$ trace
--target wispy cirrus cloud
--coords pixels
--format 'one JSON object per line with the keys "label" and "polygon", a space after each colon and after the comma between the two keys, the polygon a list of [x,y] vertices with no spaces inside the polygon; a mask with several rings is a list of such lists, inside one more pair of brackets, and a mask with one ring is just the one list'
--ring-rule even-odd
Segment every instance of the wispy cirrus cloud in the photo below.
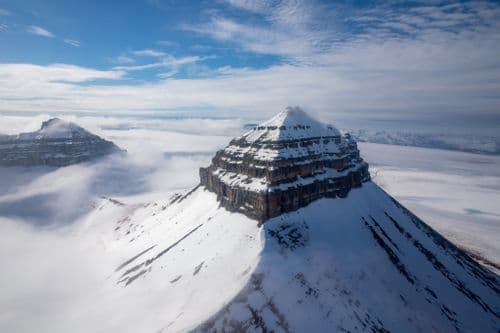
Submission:
{"label": "wispy cirrus cloud", "polygon": [[144,49],[142,50],[137,50],[132,52],[134,55],[139,56],[158,57],[162,57],[166,55],[164,52],[156,50],[150,49]]}
{"label": "wispy cirrus cloud", "polygon": [[1,8],[0,9],[0,16],[10,16],[12,13],[9,11],[5,9]]}
{"label": "wispy cirrus cloud", "polygon": [[323,52],[329,48],[329,44],[336,34],[332,29],[331,20],[335,21],[338,16],[332,9],[317,1],[290,1],[274,2],[258,1],[254,2],[242,0],[227,0],[228,4],[234,7],[260,16],[263,20],[247,22],[232,18],[218,12],[214,13],[207,22],[199,24],[189,24],[181,25],[181,29],[208,36],[218,41],[233,43],[248,51],[260,54],[267,54],[283,56],[289,60],[307,57]]}
{"label": "wispy cirrus cloud", "polygon": [[234,19],[221,12],[214,12],[205,23],[182,25],[181,29],[208,36],[217,41],[231,43],[251,52],[281,56],[288,61],[308,64],[334,55],[345,47],[375,40],[382,42],[397,40],[408,42],[417,41],[423,38],[432,39],[437,43],[442,43],[449,38],[468,38],[477,36],[481,30],[497,36],[500,29],[500,10],[498,4],[476,1],[460,3],[447,3],[419,5],[405,8],[385,4],[362,9],[348,8],[344,5],[326,4],[315,1],[289,1],[275,2],[236,0],[225,0],[230,6],[249,12],[261,17],[262,21]]}
{"label": "wispy cirrus cloud", "polygon": [[153,69],[164,68],[167,70],[157,74],[158,77],[163,79],[172,77],[179,73],[180,69],[185,66],[194,64],[215,58],[212,56],[190,56],[176,57],[163,52],[149,49],[133,51],[132,54],[143,57],[153,57],[158,60],[155,62],[137,65],[125,65],[117,66],[112,69],[116,70],[129,72]]}
{"label": "wispy cirrus cloud", "polygon": [[64,43],[68,44],[75,47],[80,47],[81,44],[80,41],[72,39],[63,39]]}
{"label": "wispy cirrus cloud", "polygon": [[54,38],[55,36],[53,33],[41,27],[32,25],[27,27],[26,31],[29,33],[36,35],[50,38]]}
{"label": "wispy cirrus cloud", "polygon": [[118,64],[130,64],[135,62],[135,59],[132,58],[124,54],[123,54],[113,59],[111,59],[112,62]]}
{"label": "wispy cirrus cloud", "polygon": [[[27,33],[33,34],[39,36],[50,38],[54,38],[58,37],[55,34],[39,26],[31,25],[26,28]],[[69,45],[76,47],[80,47],[81,45],[80,41],[76,40],[77,39],[63,38],[56,38],[59,40]]]}

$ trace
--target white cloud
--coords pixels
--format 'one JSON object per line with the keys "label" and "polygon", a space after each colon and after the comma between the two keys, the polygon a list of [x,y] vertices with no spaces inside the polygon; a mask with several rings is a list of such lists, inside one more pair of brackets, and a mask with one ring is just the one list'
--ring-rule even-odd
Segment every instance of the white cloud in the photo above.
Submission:
{"label": "white cloud", "polygon": [[177,70],[181,66],[189,64],[195,63],[213,58],[213,56],[205,56],[203,57],[199,56],[195,56],[175,57],[167,54],[163,54],[160,61],[153,63],[131,66],[118,66],[114,68],[114,70],[137,71],[155,68],[159,68],[163,67],[172,68],[172,70]]}
{"label": "white cloud", "polygon": [[78,66],[63,64],[54,64],[45,66],[29,64],[0,64],[0,90],[9,87],[9,82],[12,82],[11,88],[22,83],[35,86],[38,84],[45,84],[52,83],[57,84],[63,82],[70,82],[72,83],[90,81],[97,79],[118,79],[123,76],[123,72],[119,71],[102,71]]}
{"label": "white cloud", "polygon": [[135,55],[138,56],[157,57],[161,57],[166,55],[164,52],[156,50],[150,49],[144,49],[142,50],[138,50],[131,52]]}
{"label": "white cloud", "polygon": [[115,59],[114,60],[115,63],[122,64],[128,64],[136,62],[134,61],[136,60],[128,56],[124,55],[120,55]]}
{"label": "white cloud", "polygon": [[335,21],[338,16],[334,11],[315,1],[292,1],[272,2],[258,1],[254,2],[242,0],[228,0],[229,5],[260,15],[265,23],[247,23],[243,20],[230,18],[223,16],[218,12],[211,16],[209,21],[203,24],[187,25],[181,25],[182,29],[206,35],[217,40],[230,42],[240,46],[249,51],[262,54],[282,55],[290,60],[313,55],[324,51],[334,32],[331,21]]}
{"label": "white cloud", "polygon": [[11,14],[11,12],[5,9],[0,8],[0,16],[10,16]]}
{"label": "white cloud", "polygon": [[[274,113],[287,105],[300,105],[333,118],[339,115],[358,116],[415,116],[419,114],[497,113],[500,100],[500,27],[500,5],[467,2],[465,11],[459,6],[452,8],[433,6],[422,7],[420,12],[403,12],[382,7],[352,15],[347,19],[357,21],[359,32],[342,41],[329,42],[338,31],[334,30],[326,36],[317,26],[318,16],[330,14],[326,8],[322,14],[316,9],[302,8],[308,4],[299,2],[295,5],[274,6],[265,16],[266,24],[255,27],[247,23],[218,16],[211,17],[205,26],[184,27],[217,39],[229,41],[255,53],[277,54],[284,57],[283,63],[260,69],[223,67],[203,69],[203,74],[181,79],[175,76],[179,71],[194,68],[210,57],[194,56],[175,57],[167,54],[160,55],[151,63],[118,66],[109,71],[97,71],[92,75],[119,78],[128,73],[149,69],[161,69],[157,74],[163,81],[133,84],[128,81],[121,81],[114,84],[76,84],[63,78],[51,79],[55,69],[48,66],[35,67],[35,74],[29,76],[27,64],[0,65],[0,110],[28,110],[134,112],[182,109],[214,109],[220,112],[244,113],[248,112],[263,117]],[[446,21],[456,20],[452,30],[434,27],[426,29],[425,24],[439,16]],[[159,55],[157,50],[140,50],[146,56]],[[454,11],[460,11],[473,16],[453,15]],[[405,29],[410,35],[400,34]]]}
{"label": "white cloud", "polygon": [[229,4],[237,8],[256,13],[262,14],[269,10],[270,6],[270,2],[269,1],[261,0],[226,0]]}
{"label": "white cloud", "polygon": [[234,20],[222,17],[213,17],[209,23],[198,26],[187,25],[181,26],[185,30],[207,35],[219,41],[223,41],[232,42],[242,46],[245,49],[255,53],[280,55],[293,57],[309,55],[315,52],[314,46],[317,40],[316,34],[302,34],[292,29],[280,29],[268,28],[260,26],[246,25],[238,22]]}
{"label": "white cloud", "polygon": [[165,79],[175,76],[178,72],[178,70],[176,69],[171,69],[171,70],[157,74],[159,75],[156,75],[160,78]]}
{"label": "white cloud", "polygon": [[79,41],[72,39],[64,39],[63,41],[66,43],[75,47],[80,47],[81,43]]}
{"label": "white cloud", "polygon": [[40,36],[52,38],[56,36],[51,32],[41,27],[37,26],[29,26],[26,31],[32,34],[38,35]]}
{"label": "white cloud", "polygon": [[[377,40],[346,45],[335,53],[315,57],[316,65],[278,65],[263,69],[241,69],[223,68],[213,76],[194,79],[169,79],[155,83],[99,85],[88,84],[81,86],[66,82],[56,82],[52,77],[56,69],[26,65],[0,65],[0,94],[2,101],[0,108],[4,110],[29,110],[131,112],[168,109],[208,107],[221,111],[246,112],[267,116],[288,105],[301,105],[311,110],[327,114],[332,118],[340,114],[361,115],[378,115],[382,110],[386,113],[403,117],[418,112],[436,113],[441,114],[451,112],[497,112],[500,87],[499,43],[494,35],[465,38],[443,35],[433,38],[429,36],[421,40],[392,40],[381,43]],[[188,58],[135,66],[122,66],[106,72],[88,72],[82,79],[94,76],[117,77],[120,72],[139,70],[147,68],[171,68],[175,64],[197,62],[199,58]],[[447,42],[436,42],[434,38],[444,38]],[[58,75],[56,80],[65,80],[64,75]]]}

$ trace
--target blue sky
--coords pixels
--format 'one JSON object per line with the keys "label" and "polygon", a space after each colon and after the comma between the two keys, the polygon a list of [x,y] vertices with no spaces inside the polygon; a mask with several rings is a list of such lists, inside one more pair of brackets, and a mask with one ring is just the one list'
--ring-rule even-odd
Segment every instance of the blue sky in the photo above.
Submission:
{"label": "blue sky", "polygon": [[436,1],[392,2],[366,1],[258,1],[235,0],[200,1],[152,0],[134,1],[17,1],[0,1],[0,111],[19,112],[76,112],[125,113],[170,112],[178,110],[194,110],[241,115],[257,113],[263,117],[277,112],[287,105],[300,105],[318,114],[341,117],[431,118],[436,119],[455,117],[500,117],[500,5],[495,2],[471,1],[462,2]]}
{"label": "blue sky", "polygon": [[[208,17],[220,11],[239,19],[251,20],[244,11],[233,8],[222,2],[200,1],[55,1],[48,2],[38,1],[10,1],[1,5],[8,14],[2,16],[2,22],[6,25],[0,48],[2,62],[18,63],[19,62],[46,65],[54,63],[67,63],[104,70],[122,65],[137,66],[154,63],[161,54],[177,58],[198,57],[203,65],[213,69],[224,66],[262,68],[281,61],[279,56],[249,52],[229,43],[222,43],[208,39],[203,35],[189,30]],[[157,80],[163,66],[149,70],[137,70],[129,77],[144,80]],[[197,76],[196,69],[181,68],[174,76],[189,77]],[[254,20],[259,18],[255,15],[250,15]]]}

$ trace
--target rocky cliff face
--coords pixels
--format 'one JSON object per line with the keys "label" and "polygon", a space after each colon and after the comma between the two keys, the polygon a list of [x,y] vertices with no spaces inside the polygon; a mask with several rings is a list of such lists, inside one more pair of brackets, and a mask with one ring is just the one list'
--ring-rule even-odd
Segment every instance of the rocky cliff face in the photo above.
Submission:
{"label": "rocky cliff face", "polygon": [[348,135],[342,136],[336,128],[321,123],[311,118],[303,111],[298,108],[288,108],[276,116],[251,130],[242,136],[231,141],[225,149],[217,152],[209,167],[200,169],[201,184],[211,191],[216,193],[221,204],[230,211],[237,211],[260,221],[301,208],[313,201],[323,197],[345,197],[351,188],[361,186],[363,182],[370,179],[367,163],[362,160],[355,141]]}
{"label": "rocky cliff face", "polygon": [[60,166],[64,166],[94,159],[113,153],[123,151],[115,145],[115,144],[89,132],[74,123],[64,121],[58,118],[54,118],[44,122],[39,130],[34,132],[24,133],[17,135],[4,135],[0,136],[0,166],[35,166],[39,165]]}

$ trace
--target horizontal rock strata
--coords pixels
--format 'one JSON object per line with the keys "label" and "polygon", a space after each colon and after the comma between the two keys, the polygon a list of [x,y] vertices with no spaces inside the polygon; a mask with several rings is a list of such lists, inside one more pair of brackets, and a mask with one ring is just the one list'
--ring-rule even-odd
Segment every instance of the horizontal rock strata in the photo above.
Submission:
{"label": "horizontal rock strata", "polygon": [[351,188],[361,186],[363,182],[370,179],[367,163],[362,160],[356,142],[348,135],[341,136],[340,132],[333,127],[324,125],[310,118],[301,110],[290,108],[269,121],[256,127],[241,137],[231,141],[228,147],[216,153],[209,167],[200,169],[201,184],[211,191],[217,194],[222,206],[229,210],[243,213],[252,218],[262,221],[300,208],[319,198],[328,197],[345,197]]}

